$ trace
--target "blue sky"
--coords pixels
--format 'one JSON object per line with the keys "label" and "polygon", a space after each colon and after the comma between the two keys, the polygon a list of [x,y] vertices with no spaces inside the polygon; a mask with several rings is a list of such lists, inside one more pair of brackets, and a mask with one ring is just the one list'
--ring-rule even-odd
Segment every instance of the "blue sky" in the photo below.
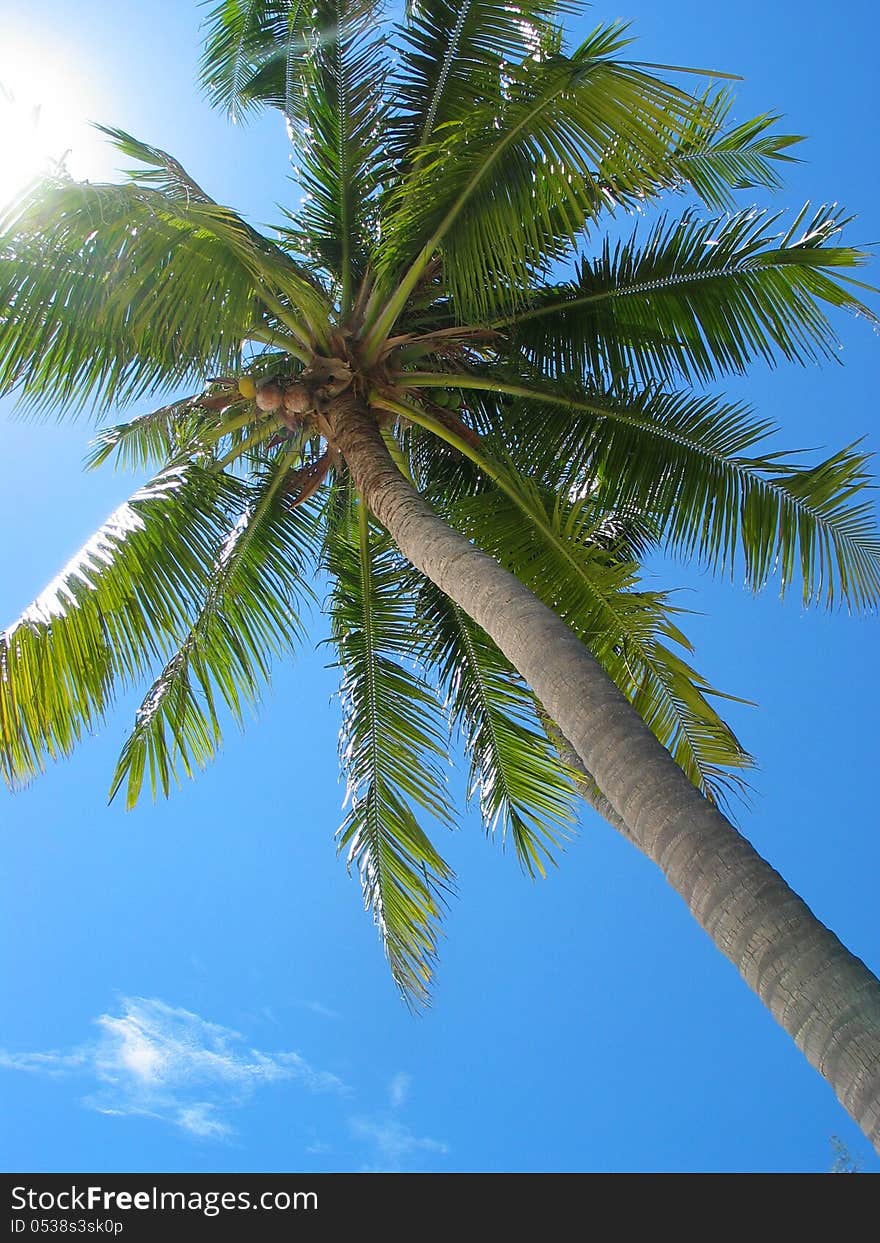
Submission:
{"label": "blue sky", "polygon": [[[231,730],[218,764],[167,802],[128,813],[105,802],[109,778],[137,698],[128,697],[101,733],[23,794],[0,793],[0,1092],[4,1102],[0,1168],[15,1170],[685,1170],[825,1171],[832,1162],[831,1135],[838,1135],[869,1171],[880,1163],[826,1087],[698,928],[658,872],[590,813],[549,879],[533,885],[469,814],[441,847],[457,873],[432,1009],[414,1019],[397,998],[355,882],[334,852],[343,790],[337,780],[335,678],[320,647],[279,670],[258,722],[242,736]],[[656,564],[652,582],[681,589],[699,667],[717,685],[758,703],[729,715],[759,762],[752,807],[739,815],[743,831],[855,953],[880,970],[875,888],[880,861],[876,804],[876,619],[804,612],[796,599],[750,598],[738,583],[713,583],[693,565]],[[778,206],[841,199],[858,217],[848,236],[862,245],[880,240],[874,100],[877,23],[874,6],[850,0],[832,15],[819,3],[739,3],[735,14],[684,1],[661,6],[630,0],[622,11],[598,5],[578,23],[632,16],[643,58],[741,72],[737,118],[780,109],[790,130],[810,136]],[[193,89],[200,12],[187,4],[46,0],[33,17],[20,8],[6,45],[62,71],[93,116],[173,151],[209,191],[263,223],[290,193],[281,123],[265,121],[242,133],[209,111]],[[0,624],[13,619],[136,483],[125,476],[80,470],[90,428],[83,423],[22,423],[0,402]],[[785,447],[841,446],[863,435],[875,450],[880,339],[865,322],[841,321],[843,368],[756,370],[732,389],[782,425]]]}

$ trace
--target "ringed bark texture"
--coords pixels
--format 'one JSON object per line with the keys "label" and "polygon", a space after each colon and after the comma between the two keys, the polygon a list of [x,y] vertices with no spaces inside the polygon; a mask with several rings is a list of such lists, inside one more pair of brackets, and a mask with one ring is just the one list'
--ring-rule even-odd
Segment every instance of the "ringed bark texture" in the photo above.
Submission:
{"label": "ringed bark texture", "polygon": [[554,721],[544,715],[542,724],[563,762],[576,773],[575,785],[580,795],[608,824],[629,841],[634,841],[633,836],[626,824],[598,787],[594,777],[587,771],[582,760]]}
{"label": "ringed bark texture", "polygon": [[880,1153],[880,980],[848,950],[714,806],[695,789],[584,646],[562,621],[493,559],[446,525],[396,468],[368,411],[347,395],[335,402],[329,418],[336,444],[369,508],[386,528],[402,553],[483,627],[530,685],[624,824],[632,841],[659,866],[700,924],[834,1090],[839,1100]]}

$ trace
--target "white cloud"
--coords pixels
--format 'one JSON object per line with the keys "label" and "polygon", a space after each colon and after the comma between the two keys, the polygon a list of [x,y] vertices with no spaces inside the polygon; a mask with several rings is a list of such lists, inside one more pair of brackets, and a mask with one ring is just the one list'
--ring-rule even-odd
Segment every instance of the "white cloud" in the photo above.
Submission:
{"label": "white cloud", "polygon": [[198,1136],[205,1138],[227,1138],[232,1132],[231,1127],[218,1116],[216,1107],[205,1101],[180,1109],[177,1119],[178,1125]]}
{"label": "white cloud", "polygon": [[312,1092],[344,1090],[344,1084],[334,1075],[314,1068],[295,1051],[268,1053],[248,1047],[240,1033],[155,999],[125,998],[119,1015],[103,1014],[97,1020],[98,1038],[68,1052],[10,1054],[0,1050],[0,1068],[54,1075],[78,1075],[92,1079],[95,1089],[84,1103],[104,1114],[151,1116],[171,1123],[199,1139],[224,1139],[234,1132],[223,1111],[243,1104],[257,1088],[283,1083],[296,1083]]}
{"label": "white cloud", "polygon": [[364,1166],[364,1172],[394,1172],[400,1170],[406,1161],[419,1153],[431,1153],[444,1156],[449,1151],[447,1145],[433,1138],[416,1136],[411,1130],[396,1119],[360,1116],[349,1119],[350,1129],[355,1138],[368,1142],[373,1148],[377,1158],[374,1162]]}
{"label": "white cloud", "polygon": [[[353,1136],[370,1147],[374,1155],[372,1161],[362,1167],[364,1172],[398,1171],[417,1154],[433,1153],[444,1156],[448,1151],[447,1144],[429,1137],[419,1137],[397,1117],[385,1113],[371,1116],[362,1115],[349,1118],[349,1128]],[[398,1071],[391,1078],[388,1088],[390,1110],[399,1113],[409,1098],[412,1081],[411,1075],[403,1071]]]}
{"label": "white cloud", "polygon": [[129,1073],[138,1081],[146,1084],[160,1082],[167,1069],[167,1058],[159,1045],[134,1017],[115,1018],[105,1015],[97,1021],[104,1030],[110,1053],[105,1069],[108,1077],[113,1078],[113,1072],[116,1067]]}
{"label": "white cloud", "polygon": [[328,1007],[319,1001],[315,1000],[305,1000],[300,1003],[303,1007],[320,1016],[329,1019],[337,1019],[340,1017],[338,1012]]}
{"label": "white cloud", "polygon": [[16,1054],[0,1049],[0,1069],[9,1069],[55,1076],[63,1075],[83,1065],[87,1058],[82,1052],[76,1051],[66,1054],[56,1051],[41,1053],[24,1053]]}
{"label": "white cloud", "polygon": [[392,1109],[399,1109],[405,1102],[408,1098],[411,1084],[411,1076],[401,1070],[392,1077],[389,1087],[389,1094],[390,1104]]}

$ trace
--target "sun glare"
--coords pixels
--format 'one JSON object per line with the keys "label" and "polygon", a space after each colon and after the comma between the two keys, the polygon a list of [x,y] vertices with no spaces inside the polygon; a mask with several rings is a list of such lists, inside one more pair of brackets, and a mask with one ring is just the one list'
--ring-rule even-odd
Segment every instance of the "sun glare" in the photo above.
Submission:
{"label": "sun glare", "polygon": [[62,164],[72,176],[81,179],[94,177],[103,162],[100,138],[92,128],[94,98],[87,81],[81,80],[74,67],[47,58],[45,49],[23,42],[10,44],[5,39],[0,54],[0,207],[4,206],[32,180]]}

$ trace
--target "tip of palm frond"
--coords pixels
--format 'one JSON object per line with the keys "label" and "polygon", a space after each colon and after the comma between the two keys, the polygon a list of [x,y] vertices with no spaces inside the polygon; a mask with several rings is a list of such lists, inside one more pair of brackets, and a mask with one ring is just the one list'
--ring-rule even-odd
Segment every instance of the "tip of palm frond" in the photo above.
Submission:
{"label": "tip of palm frond", "polygon": [[365,909],[372,914],[394,982],[403,1000],[412,1012],[421,1012],[429,1006],[438,962],[439,941],[442,934],[441,920],[456,889],[454,874],[435,852],[430,851],[430,865],[424,860],[419,864],[392,850],[370,849],[362,843],[349,842],[348,863],[357,867],[362,887]]}
{"label": "tip of palm frond", "polygon": [[740,82],[745,80],[742,76],[728,71],[654,62],[639,61],[630,63],[639,68],[706,77],[718,80]]}

